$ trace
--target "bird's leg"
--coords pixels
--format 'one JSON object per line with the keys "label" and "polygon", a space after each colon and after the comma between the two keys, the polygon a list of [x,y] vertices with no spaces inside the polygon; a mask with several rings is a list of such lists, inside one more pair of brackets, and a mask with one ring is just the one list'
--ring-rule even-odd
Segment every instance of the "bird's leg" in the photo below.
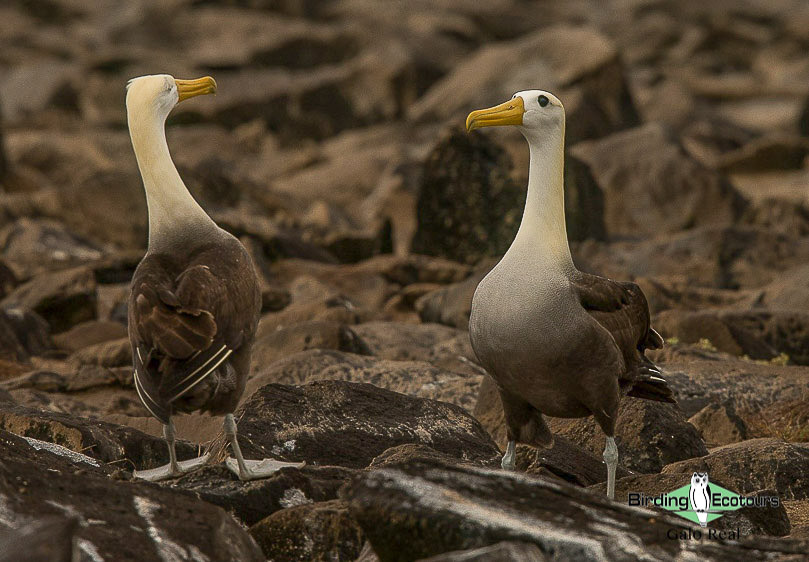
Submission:
{"label": "bird's leg", "polygon": [[284,467],[295,467],[299,468],[305,465],[305,463],[291,463],[273,460],[274,459],[264,459],[260,461],[252,460],[245,460],[242,454],[237,438],[237,427],[233,413],[229,413],[225,415],[223,427],[226,438],[230,444],[236,459],[227,458],[226,465],[230,470],[238,475],[239,479],[243,481],[266,478]]}
{"label": "bird's leg", "polygon": [[181,462],[177,461],[175,442],[175,429],[173,421],[169,417],[169,422],[163,426],[163,433],[169,452],[169,464],[153,469],[140,471],[134,471],[134,477],[150,481],[159,481],[177,477],[185,473],[200,467],[206,463],[209,457],[207,454],[196,458]]}
{"label": "bird's leg", "polygon": [[618,459],[618,450],[613,436],[607,436],[605,447],[603,454],[603,458],[607,466],[607,495],[609,498],[614,500],[615,496],[615,482]]}
{"label": "bird's leg", "polygon": [[505,454],[503,456],[501,463],[501,467],[505,470],[514,471],[516,467],[515,457],[516,455],[516,441],[512,440],[509,440],[507,446]]}
{"label": "bird's leg", "polygon": [[173,421],[169,417],[169,423],[163,426],[163,434],[169,450],[169,470],[170,476],[177,476],[182,473],[177,461],[175,442],[175,429]]}
{"label": "bird's leg", "polygon": [[237,428],[235,419],[232,413],[228,413],[224,419],[224,429],[225,435],[232,448],[238,464],[238,473],[241,480],[249,480],[250,471],[247,467],[239,446],[237,438]]}

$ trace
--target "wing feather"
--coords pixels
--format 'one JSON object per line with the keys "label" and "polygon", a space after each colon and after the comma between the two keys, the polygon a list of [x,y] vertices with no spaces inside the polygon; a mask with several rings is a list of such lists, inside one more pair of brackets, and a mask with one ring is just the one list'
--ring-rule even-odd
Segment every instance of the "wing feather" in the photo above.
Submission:
{"label": "wing feather", "polygon": [[176,401],[193,394],[190,402],[202,408],[220,386],[206,387],[202,395],[193,393],[203,381],[229,364],[232,354],[239,350],[247,337],[252,338],[260,310],[260,297],[252,264],[238,241],[233,239],[229,247],[210,247],[193,255],[185,267],[179,267],[176,258],[162,254],[146,255],[134,274],[129,304],[129,332],[135,355],[135,386],[140,399],[153,416],[166,424]]}
{"label": "wing feather", "polygon": [[571,279],[572,287],[584,309],[602,326],[611,334],[622,354],[626,365],[626,372],[621,378],[628,390],[629,395],[660,401],[674,402],[673,394],[659,370],[644,354],[646,349],[657,349],[662,347],[663,341],[660,336],[651,326],[648,304],[644,294],[637,284],[626,282],[618,282],[594,275],[578,272]]}

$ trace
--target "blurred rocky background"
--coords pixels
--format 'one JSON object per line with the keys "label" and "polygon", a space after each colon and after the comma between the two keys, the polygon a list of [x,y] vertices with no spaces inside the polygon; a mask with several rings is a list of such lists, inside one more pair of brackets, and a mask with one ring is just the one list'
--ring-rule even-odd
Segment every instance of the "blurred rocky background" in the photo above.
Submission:
{"label": "blurred rocky background", "polygon": [[[459,560],[802,559],[809,554],[809,191],[809,6],[805,1],[480,0],[6,0],[0,11],[0,561],[20,560],[34,550],[41,560]],[[620,412],[618,501],[634,490],[652,495],[687,485],[694,470],[708,470],[711,481],[745,495],[779,495],[779,508],[739,510],[711,526],[741,530],[742,542],[665,539],[667,531],[687,532],[686,522],[658,512],[621,508],[604,500],[603,438],[591,420],[551,420],[558,442],[548,451],[519,447],[519,475],[497,469],[505,436],[498,396],[474,362],[466,330],[471,296],[477,283],[508,246],[520,220],[527,176],[527,148],[516,130],[463,131],[465,115],[530,87],[552,90],[567,109],[566,213],[574,259],[581,269],[641,284],[668,347],[654,355],[676,392],[678,406],[625,399]],[[159,426],[139,403],[133,385],[125,322],[128,281],[147,241],[145,199],[126,127],[124,88],[128,78],[157,72],[189,79],[211,73],[219,84],[218,95],[184,103],[169,117],[167,141],[188,188],[218,222],[245,242],[262,276],[264,308],[240,424],[245,454],[308,462],[263,481],[243,484],[217,465],[163,485],[131,482],[131,471],[167,461]],[[219,419],[188,415],[177,420],[181,459],[219,444]]]}

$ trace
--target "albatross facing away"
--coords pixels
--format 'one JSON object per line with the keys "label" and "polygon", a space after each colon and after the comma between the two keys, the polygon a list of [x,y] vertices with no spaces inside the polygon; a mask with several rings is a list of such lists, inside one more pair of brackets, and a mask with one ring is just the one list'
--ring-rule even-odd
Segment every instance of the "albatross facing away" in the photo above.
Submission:
{"label": "albatross facing away", "polygon": [[171,418],[173,412],[207,411],[215,415],[224,415],[224,430],[236,458],[235,467],[231,458],[227,464],[242,479],[263,477],[277,469],[273,461],[245,461],[239,448],[233,412],[245,388],[252,346],[261,304],[257,278],[249,255],[236,238],[219,228],[197,203],[185,187],[170,157],[165,135],[165,119],[177,103],[191,97],[216,92],[216,82],[209,77],[192,80],[176,80],[167,74],[135,78],[128,84],[126,102],[129,130],[147,197],[149,228],[148,251],[134,273],[128,305],[129,334],[133,353],[135,386],[140,399],[153,416],[162,422],[170,456],[169,465],[148,471],[136,471],[136,476],[151,480],[173,477],[204,464],[208,456],[180,463],[176,460],[174,427]]}
{"label": "albatross facing away", "polygon": [[566,418],[593,416],[606,435],[604,458],[608,470],[607,495],[613,499],[618,453],[613,434],[621,394],[674,403],[671,390],[643,351],[663,347],[662,337],[651,327],[647,301],[635,283],[618,282],[578,271],[572,262],[565,226],[563,182],[565,115],[562,103],[549,92],[533,90],[516,93],[511,100],[497,106],[472,112],[467,119],[467,130],[500,125],[516,125],[529,143],[530,159],[528,194],[521,224],[514,241],[502,259],[480,283],[473,298],[470,321],[470,337],[475,353],[498,387],[506,419],[508,443],[502,462],[503,469],[515,469],[515,442],[550,447],[554,438],[541,415]]}

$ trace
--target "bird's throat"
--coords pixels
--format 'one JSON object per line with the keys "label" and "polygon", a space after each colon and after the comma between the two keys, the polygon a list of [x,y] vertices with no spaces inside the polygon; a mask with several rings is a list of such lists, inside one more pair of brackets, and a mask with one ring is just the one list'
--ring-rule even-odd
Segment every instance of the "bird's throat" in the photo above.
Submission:
{"label": "bird's throat", "polygon": [[166,140],[164,123],[155,116],[151,115],[141,118],[137,115],[129,115],[129,127],[131,139],[146,193],[149,219],[149,247],[151,251],[175,237],[179,233],[192,229],[217,229],[216,225],[194,199],[185,186],[171,158]]}
{"label": "bird's throat", "polygon": [[564,143],[563,138],[559,143],[550,146],[529,140],[530,162],[527,198],[522,220],[514,245],[533,254],[547,264],[558,266],[564,273],[574,268],[569,248],[566,230],[564,200]]}

